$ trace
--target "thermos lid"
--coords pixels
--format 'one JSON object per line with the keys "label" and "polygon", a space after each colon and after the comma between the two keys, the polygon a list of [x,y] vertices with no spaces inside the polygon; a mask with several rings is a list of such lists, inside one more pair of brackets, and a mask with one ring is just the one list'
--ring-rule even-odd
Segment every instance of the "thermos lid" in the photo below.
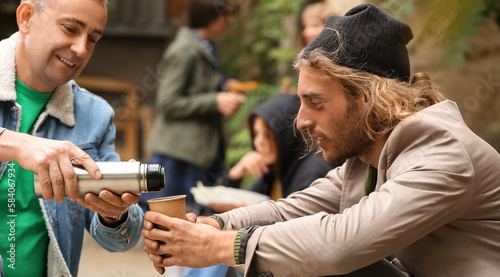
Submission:
{"label": "thermos lid", "polygon": [[165,186],[165,168],[162,166],[158,164],[148,164],[147,167],[147,186],[148,192],[157,191],[158,191],[162,190]]}

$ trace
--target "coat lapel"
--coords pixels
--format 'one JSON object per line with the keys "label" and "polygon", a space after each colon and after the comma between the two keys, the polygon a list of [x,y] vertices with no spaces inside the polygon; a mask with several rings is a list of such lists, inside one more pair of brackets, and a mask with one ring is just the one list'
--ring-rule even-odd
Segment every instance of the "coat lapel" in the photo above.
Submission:
{"label": "coat lapel", "polygon": [[212,54],[207,51],[200,42],[193,32],[188,28],[182,28],[179,30],[182,40],[186,40],[185,41],[187,45],[191,45],[194,47],[191,49],[197,53],[212,66],[217,69],[220,69],[220,65],[212,55]]}

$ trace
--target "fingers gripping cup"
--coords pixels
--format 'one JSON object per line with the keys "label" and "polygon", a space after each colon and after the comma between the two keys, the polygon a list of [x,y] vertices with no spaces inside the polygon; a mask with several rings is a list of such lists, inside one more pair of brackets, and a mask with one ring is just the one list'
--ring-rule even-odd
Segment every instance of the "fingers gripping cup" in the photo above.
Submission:
{"label": "fingers gripping cup", "polygon": [[165,197],[152,199],[147,201],[151,211],[158,212],[168,216],[177,218],[185,220],[186,218],[186,207],[185,203],[186,195],[178,195],[176,196]]}
{"label": "fingers gripping cup", "polygon": [[[186,207],[185,203],[186,195],[178,195],[174,196],[166,197],[152,199],[147,201],[149,206],[150,211],[157,212],[168,216],[177,218],[185,220],[186,218]],[[163,230],[168,231],[170,230],[166,227],[158,224],[154,224],[154,227]],[[167,258],[173,256],[169,254],[162,255]]]}

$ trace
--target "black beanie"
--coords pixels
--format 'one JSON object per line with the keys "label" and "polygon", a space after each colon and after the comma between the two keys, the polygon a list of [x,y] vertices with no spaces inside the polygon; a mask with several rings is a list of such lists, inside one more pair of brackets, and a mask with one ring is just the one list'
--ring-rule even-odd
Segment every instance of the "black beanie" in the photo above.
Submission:
{"label": "black beanie", "polygon": [[383,77],[408,82],[410,75],[410,65],[406,45],[413,37],[411,29],[406,23],[393,18],[386,13],[371,4],[365,4],[354,7],[343,16],[329,16],[321,33],[304,50],[301,58],[307,58],[313,50],[320,48],[332,54],[329,58],[339,65],[361,70]]}

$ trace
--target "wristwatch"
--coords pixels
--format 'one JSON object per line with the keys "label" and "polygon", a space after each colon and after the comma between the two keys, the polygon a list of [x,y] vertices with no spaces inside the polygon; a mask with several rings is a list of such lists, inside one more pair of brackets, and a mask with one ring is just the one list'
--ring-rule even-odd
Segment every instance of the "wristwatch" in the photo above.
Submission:
{"label": "wristwatch", "polygon": [[117,221],[124,221],[124,219],[126,219],[128,215],[127,212],[128,214],[128,206],[124,211],[120,213],[115,216],[111,217],[106,217],[108,216],[104,217],[110,220]]}

